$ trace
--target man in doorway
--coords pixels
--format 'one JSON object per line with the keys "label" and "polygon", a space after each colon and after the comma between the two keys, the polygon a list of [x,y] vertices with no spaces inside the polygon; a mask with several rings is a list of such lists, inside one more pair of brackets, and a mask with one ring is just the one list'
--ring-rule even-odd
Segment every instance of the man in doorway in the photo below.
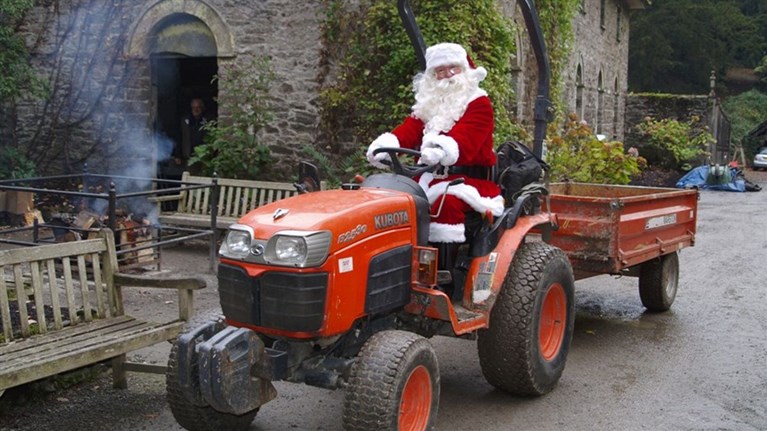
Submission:
{"label": "man in doorway", "polygon": [[174,152],[174,156],[176,163],[185,169],[189,169],[188,164],[188,160],[194,153],[194,149],[203,143],[205,132],[203,127],[208,120],[205,116],[205,105],[201,98],[193,98],[190,103],[190,114],[184,117],[181,122],[181,142]]}

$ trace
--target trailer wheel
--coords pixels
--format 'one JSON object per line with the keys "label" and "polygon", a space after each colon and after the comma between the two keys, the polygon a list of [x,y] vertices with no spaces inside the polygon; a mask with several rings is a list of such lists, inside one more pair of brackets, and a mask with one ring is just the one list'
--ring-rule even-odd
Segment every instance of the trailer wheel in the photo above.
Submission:
{"label": "trailer wheel", "polygon": [[366,342],[358,356],[357,361],[352,367],[343,410],[343,422],[345,430],[374,431],[394,430],[405,431],[421,431],[433,429],[437,414],[440,391],[440,381],[437,357],[429,341],[419,335],[403,331],[390,330],[377,333]]}
{"label": "trailer wheel", "polygon": [[[220,412],[207,405],[197,405],[186,398],[178,382],[178,345],[174,343],[170,352],[166,374],[166,380],[167,402],[176,421],[184,428],[190,431],[208,431],[213,430],[244,431],[248,429],[258,413],[258,409],[239,416]],[[223,318],[217,315],[211,315],[202,317],[194,318],[185,326],[185,330],[193,329],[205,322],[212,320],[220,322],[223,328]]]}
{"label": "trailer wheel", "polygon": [[560,249],[541,242],[530,242],[523,245],[517,252],[491,312],[489,328],[480,331],[478,335],[478,350],[481,369],[486,379],[491,385],[515,395],[541,395],[553,390],[563,372],[573,333],[575,308],[574,303],[574,280],[571,266],[567,257]]}
{"label": "trailer wheel", "polygon": [[639,293],[642,304],[651,312],[661,312],[669,310],[675,299],[678,287],[679,271],[679,265],[678,254],[674,252],[653,260],[641,264],[639,280]]}

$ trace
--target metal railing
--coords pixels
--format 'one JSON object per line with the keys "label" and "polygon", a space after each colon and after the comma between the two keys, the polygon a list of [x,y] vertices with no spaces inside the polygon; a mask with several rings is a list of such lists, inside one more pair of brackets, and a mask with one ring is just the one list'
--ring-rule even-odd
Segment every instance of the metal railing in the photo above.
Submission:
{"label": "metal railing", "polygon": [[[210,237],[210,270],[214,269],[217,256],[218,232],[216,226],[219,188],[215,176],[211,184],[190,183],[174,180],[83,173],[79,174],[21,179],[0,180],[0,191],[32,192],[38,197],[45,196],[73,199],[73,215],[85,210],[106,219],[106,224],[115,234],[118,262],[120,269],[151,266],[161,269],[161,251],[163,247],[180,244],[193,239]],[[211,188],[211,223],[209,228],[203,229],[163,225],[158,222],[162,204],[152,198],[203,188]],[[0,243],[28,246],[56,242],[56,232],[69,232],[82,238],[96,229],[84,228],[73,225],[62,225],[40,222],[36,217],[32,225],[0,230]],[[146,212],[151,224],[129,227],[118,227],[118,210],[126,214]],[[153,233],[147,239],[129,240],[132,229],[149,229]],[[118,194],[118,184],[128,191]],[[81,189],[77,191],[63,189],[67,187]],[[45,234],[54,231],[54,236]],[[144,259],[139,262],[139,253]],[[151,259],[145,260],[149,254]]]}

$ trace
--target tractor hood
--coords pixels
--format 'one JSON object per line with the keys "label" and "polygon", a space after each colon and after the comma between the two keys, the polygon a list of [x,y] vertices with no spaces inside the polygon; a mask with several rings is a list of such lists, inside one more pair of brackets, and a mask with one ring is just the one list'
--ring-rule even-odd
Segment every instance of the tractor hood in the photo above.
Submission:
{"label": "tractor hood", "polygon": [[416,217],[414,200],[411,195],[397,191],[373,188],[365,188],[356,190],[330,190],[299,195],[260,207],[248,213],[239,220],[238,224],[250,226],[253,230],[255,239],[268,239],[279,231],[330,231],[332,235],[331,249],[337,249],[353,239],[361,239],[391,229],[404,227],[415,223]]}

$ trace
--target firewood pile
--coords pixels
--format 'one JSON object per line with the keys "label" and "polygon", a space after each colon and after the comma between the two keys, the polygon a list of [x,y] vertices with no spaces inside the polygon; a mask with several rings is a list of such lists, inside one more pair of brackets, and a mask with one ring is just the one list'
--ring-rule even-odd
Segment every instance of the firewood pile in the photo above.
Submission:
{"label": "firewood pile", "polygon": [[[52,215],[49,225],[51,225],[55,242],[67,242],[90,238],[98,229],[109,227],[109,218],[107,214],[101,214],[89,209],[85,209],[76,214],[57,213]],[[123,209],[118,208],[115,212],[115,221],[116,245],[118,251],[133,250],[153,243],[153,227],[151,221],[146,217],[130,213]],[[130,265],[155,264],[155,251],[152,247],[139,250],[132,251],[120,255],[120,266]]]}
{"label": "firewood pile", "polygon": [[[39,240],[49,242],[70,242],[89,238],[96,230],[111,226],[105,201],[91,201],[79,198],[72,199],[62,195],[45,194],[37,196],[30,192],[9,192],[2,192],[0,207],[0,214],[4,215],[0,221],[0,235],[6,229],[25,226],[31,229],[15,233],[17,239],[32,241],[32,228],[36,220],[39,227],[37,235]],[[153,226],[151,220],[143,214],[134,213],[124,205],[115,209],[115,219],[114,226],[116,245],[118,252],[118,263],[122,269],[129,267],[143,267],[157,264],[158,254],[156,247],[137,249],[154,243]],[[100,190],[87,191],[100,193]]]}

